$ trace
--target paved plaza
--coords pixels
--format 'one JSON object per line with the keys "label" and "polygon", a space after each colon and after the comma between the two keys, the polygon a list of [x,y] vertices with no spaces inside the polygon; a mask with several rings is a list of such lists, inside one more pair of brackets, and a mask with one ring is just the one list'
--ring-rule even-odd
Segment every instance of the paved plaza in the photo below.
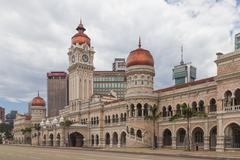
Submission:
{"label": "paved plaza", "polygon": [[[178,154],[182,152],[176,151],[176,154],[170,153],[172,154],[167,155],[168,151],[166,150],[164,155],[160,152],[156,151],[152,152],[146,152],[142,149],[140,149],[141,154],[140,154],[132,149],[129,150],[129,153],[123,153],[128,150],[108,150],[106,153],[106,150],[94,150],[80,149],[76,148],[74,149],[52,148],[46,148],[26,146],[18,146],[4,145],[0,145],[0,160],[103,160],[101,159],[108,160],[197,160],[206,159],[204,160],[216,159],[220,160],[222,159],[226,160],[231,158],[215,158],[210,153],[210,157],[208,159],[206,156],[208,153],[203,154],[199,151],[200,155],[205,155],[205,157],[201,157],[195,153],[191,154]],[[236,158],[236,152],[235,155],[235,160]]]}
{"label": "paved plaza", "polygon": [[160,160],[158,159],[167,160],[196,160],[196,158],[190,158],[162,156],[150,155],[128,154],[124,153],[112,152],[90,151],[82,150],[70,150],[62,149],[40,148],[34,147],[14,146],[0,145],[0,160],[104,160],[156,160]]}

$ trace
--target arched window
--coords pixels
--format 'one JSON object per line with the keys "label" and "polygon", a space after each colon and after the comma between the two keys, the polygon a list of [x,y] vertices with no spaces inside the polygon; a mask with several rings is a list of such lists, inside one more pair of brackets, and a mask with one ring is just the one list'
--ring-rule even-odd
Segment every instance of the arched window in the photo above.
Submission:
{"label": "arched window", "polygon": [[171,146],[172,144],[172,134],[170,130],[169,129],[165,129],[167,130],[164,130],[163,135],[163,146]]}
{"label": "arched window", "polygon": [[118,123],[119,118],[118,120],[118,114],[116,114],[115,122]]}
{"label": "arched window", "polygon": [[216,105],[216,101],[213,97],[210,101],[209,110],[209,112],[215,112],[217,107]]}
{"label": "arched window", "polygon": [[127,115],[128,114],[124,113],[124,119],[122,120],[126,121]]}
{"label": "arched window", "polygon": [[141,130],[137,130],[136,136],[139,138],[142,138],[142,131]]}
{"label": "arched window", "polygon": [[170,104],[168,107],[168,116],[172,116],[172,108]]}
{"label": "arched window", "polygon": [[195,102],[192,102],[192,110],[193,112],[197,112],[197,102],[193,101]]}
{"label": "arched window", "polygon": [[96,122],[98,126],[99,122],[99,117],[97,117],[96,120],[98,122]]}
{"label": "arched window", "polygon": [[92,147],[94,144],[94,135],[90,136],[92,137]]}
{"label": "arched window", "polygon": [[163,117],[166,117],[167,115],[166,107],[164,106],[162,109]]}
{"label": "arched window", "polygon": [[193,140],[193,144],[203,145],[204,139],[203,140],[204,135],[204,131],[200,128],[198,127],[194,129],[192,133]]}
{"label": "arched window", "polygon": [[146,104],[148,103],[144,104],[144,117],[148,116],[148,104]]}
{"label": "arched window", "polygon": [[142,106],[139,102],[137,105],[137,116],[140,117],[142,116]]}
{"label": "arched window", "polygon": [[135,111],[134,106],[135,105],[131,104],[130,109],[130,116],[133,117],[135,116]]}
{"label": "arched window", "polygon": [[176,113],[179,115],[181,115],[181,108],[180,104],[177,104],[176,109]]}
{"label": "arched window", "polygon": [[131,128],[130,131],[130,135],[135,135],[134,128]]}
{"label": "arched window", "polygon": [[235,105],[240,105],[240,89],[237,89],[234,94],[235,98]]}
{"label": "arched window", "polygon": [[93,117],[91,119],[91,124],[93,125],[94,124]]}
{"label": "arched window", "polygon": [[121,113],[120,118],[120,122],[122,122],[124,118],[123,115],[123,113]]}
{"label": "arched window", "polygon": [[205,101],[201,100],[199,102],[199,110],[200,112],[204,112],[205,111],[204,102]]}
{"label": "arched window", "polygon": [[113,113],[112,118],[112,123],[115,123],[115,115]]}
{"label": "arched window", "polygon": [[97,133],[96,138],[96,144],[98,147],[99,143],[99,137]]}
{"label": "arched window", "polygon": [[112,141],[113,146],[114,145],[117,145],[118,143],[118,135],[115,131],[113,134]]}
{"label": "arched window", "polygon": [[105,116],[105,124],[107,124],[108,123],[107,116]]}
{"label": "arched window", "polygon": [[108,145],[110,144],[110,134],[107,132],[105,135],[105,144]]}
{"label": "arched window", "polygon": [[228,91],[225,92],[224,97],[224,106],[227,107],[232,106],[232,92],[228,90]]}
{"label": "arched window", "polygon": [[111,123],[110,114],[108,117],[108,123]]}
{"label": "arched window", "polygon": [[186,135],[186,130],[182,128],[180,128],[179,130],[178,128],[176,140],[176,145],[179,146],[184,146]]}

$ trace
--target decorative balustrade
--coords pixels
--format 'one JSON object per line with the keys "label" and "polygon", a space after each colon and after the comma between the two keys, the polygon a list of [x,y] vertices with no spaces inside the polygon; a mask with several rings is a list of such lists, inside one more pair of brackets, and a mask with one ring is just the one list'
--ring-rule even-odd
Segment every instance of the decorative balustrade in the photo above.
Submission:
{"label": "decorative balustrade", "polygon": [[240,111],[240,105],[234,105],[236,106],[232,106],[224,107],[224,111],[229,112],[235,112]]}

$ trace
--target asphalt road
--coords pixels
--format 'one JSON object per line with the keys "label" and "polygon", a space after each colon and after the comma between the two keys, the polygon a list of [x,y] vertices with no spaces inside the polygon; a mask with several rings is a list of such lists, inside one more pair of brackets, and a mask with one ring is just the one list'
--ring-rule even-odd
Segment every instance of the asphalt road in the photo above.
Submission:
{"label": "asphalt road", "polygon": [[0,145],[0,160],[198,160],[195,158],[171,157],[167,156],[165,156],[143,155],[133,154],[117,153],[109,152],[93,151],[77,150],[61,149],[41,148],[34,147],[18,146]]}

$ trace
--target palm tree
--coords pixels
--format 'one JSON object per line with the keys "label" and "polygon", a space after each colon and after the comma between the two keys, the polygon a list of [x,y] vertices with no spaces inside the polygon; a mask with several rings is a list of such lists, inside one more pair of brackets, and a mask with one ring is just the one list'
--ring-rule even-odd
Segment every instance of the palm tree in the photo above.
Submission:
{"label": "palm tree", "polygon": [[30,133],[31,136],[32,127],[31,129],[31,127],[27,127],[23,129],[21,129],[21,131],[24,136],[25,142],[26,144],[26,138],[25,140],[26,136],[26,133]]}
{"label": "palm tree", "polygon": [[196,116],[201,117],[205,117],[207,116],[205,112],[196,111],[192,109],[189,105],[189,104],[184,103],[180,105],[180,107],[182,111],[183,112],[179,113],[178,112],[173,116],[170,118],[170,121],[175,121],[177,119],[181,118],[186,119],[187,123],[187,151],[190,151],[190,122],[191,118]]}
{"label": "palm tree", "polygon": [[155,140],[156,135],[155,132],[156,121],[161,117],[161,113],[159,111],[157,106],[155,104],[154,106],[150,106],[150,110],[149,108],[150,113],[149,114],[145,116],[145,120],[149,120],[152,121],[153,128],[152,143],[152,149],[155,149],[156,145]]}
{"label": "palm tree", "polygon": [[187,106],[185,102],[181,107],[182,109],[183,119],[184,117],[187,121],[187,151],[190,151],[190,118],[192,117],[193,113],[192,109],[191,109],[188,104]]}
{"label": "palm tree", "polygon": [[39,133],[41,132],[39,132],[41,128],[40,124],[38,123],[36,124],[34,124],[34,128],[37,132],[37,144],[40,145],[39,142]]}
{"label": "palm tree", "polygon": [[[66,143],[65,140],[65,129],[70,127],[71,126],[73,122],[69,120],[66,120],[66,119],[62,122],[60,122],[60,126],[62,126],[64,131],[63,135],[64,139],[64,143]],[[69,143],[69,134],[68,136],[68,145]]]}

